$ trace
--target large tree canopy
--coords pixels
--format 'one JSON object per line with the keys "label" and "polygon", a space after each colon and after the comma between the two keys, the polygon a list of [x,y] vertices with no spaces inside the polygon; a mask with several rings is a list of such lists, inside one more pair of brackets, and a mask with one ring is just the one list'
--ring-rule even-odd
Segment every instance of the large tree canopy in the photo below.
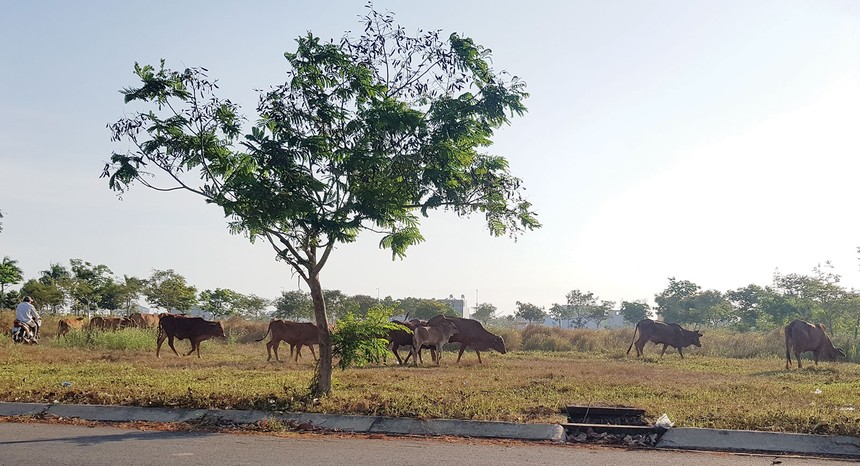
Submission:
{"label": "large tree canopy", "polygon": [[236,104],[215,95],[217,88],[203,67],[175,71],[161,67],[134,65],[141,86],[124,89],[125,102],[141,101],[151,108],[109,125],[113,140],[131,144],[128,152],[114,153],[103,171],[111,188],[121,193],[136,182],[159,191],[188,190],[223,208],[232,232],[268,240],[277,252],[309,285],[321,341],[317,394],[330,390],[331,360],[327,318],[319,273],[336,244],[354,241],[362,229],[381,233],[380,245],[401,258],[409,247],[422,241],[418,215],[441,207],[462,216],[482,213],[492,235],[515,234],[541,226],[523,194],[520,180],[510,174],[507,159],[480,151],[490,145],[494,130],[524,112],[525,84],[515,76],[495,72],[490,65],[490,51],[457,34],[441,39],[439,31],[420,32],[413,37],[394,22],[392,14],[379,14],[371,8],[363,20],[363,35],[325,43],[310,33],[297,39],[297,51],[284,53],[288,66],[286,82],[261,92],[256,116],[247,131]]}

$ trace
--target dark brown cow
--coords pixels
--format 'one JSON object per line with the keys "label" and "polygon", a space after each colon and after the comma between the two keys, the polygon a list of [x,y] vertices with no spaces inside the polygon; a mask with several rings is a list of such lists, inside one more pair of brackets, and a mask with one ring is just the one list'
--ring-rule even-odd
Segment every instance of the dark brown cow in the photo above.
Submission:
{"label": "dark brown cow", "polygon": [[437,366],[441,364],[442,350],[442,346],[450,340],[451,336],[457,333],[457,327],[452,321],[445,319],[432,326],[418,326],[414,329],[412,354],[413,356],[413,363],[417,366],[419,357],[417,356],[422,346],[427,345],[435,347],[435,353],[434,361]]}
{"label": "dark brown cow", "polygon": [[[661,356],[662,358],[668,346],[676,348],[683,359],[683,348],[692,345],[697,347],[701,347],[700,338],[703,335],[698,331],[694,331],[683,329],[679,324],[658,322],[650,319],[643,319],[636,324],[633,337],[635,341],[633,341],[627,351],[628,356],[635,343],[638,358],[642,355],[645,344],[650,341],[654,343],[663,345]],[[636,339],[636,332],[639,331],[639,339]]]}
{"label": "dark brown cow", "polygon": [[[397,359],[399,365],[407,364],[409,359],[412,355],[413,332],[416,326],[427,325],[427,321],[415,319],[406,322],[392,320],[393,323],[403,325],[407,329],[390,330],[387,336],[389,350],[392,351]],[[404,346],[408,346],[410,350],[405,359],[401,359],[398,349]],[[432,357],[435,361],[435,346],[423,346],[422,349],[430,349],[432,353]],[[423,365],[423,361],[420,350],[418,354],[420,360]]]}
{"label": "dark brown cow", "polygon": [[140,328],[154,328],[158,326],[159,320],[159,316],[155,314],[143,313],[136,312],[130,315],[128,319],[129,326]]}
{"label": "dark brown cow", "polygon": [[179,355],[174,346],[174,338],[181,340],[184,339],[189,339],[191,343],[191,350],[185,356],[189,355],[196,350],[199,359],[200,357],[200,343],[212,337],[219,337],[226,338],[221,321],[207,321],[199,317],[189,317],[180,315],[162,314],[159,320],[157,339],[157,347],[156,356],[159,358],[160,348],[166,338],[169,346],[175,354]]}
{"label": "dark brown cow", "polygon": [[315,352],[312,345],[319,345],[319,336],[317,327],[315,324],[307,322],[296,322],[277,319],[271,321],[265,335],[255,341],[262,341],[271,333],[271,339],[266,343],[267,353],[267,361],[271,360],[271,356],[273,351],[277,362],[280,361],[278,351],[281,340],[287,342],[291,347],[291,356],[296,347],[295,361],[297,362],[300,355],[301,346],[307,346],[311,349],[314,359],[317,359]]}
{"label": "dark brown cow", "polygon": [[831,340],[825,331],[826,329],[823,324],[814,324],[800,320],[794,320],[785,327],[786,359],[786,369],[789,369],[791,365],[791,357],[790,355],[792,348],[797,362],[798,368],[802,368],[800,353],[810,351],[812,352],[816,366],[820,358],[834,361],[839,357],[844,357],[846,356],[843,350],[834,346]]}
{"label": "dark brown cow", "polygon": [[504,341],[502,337],[491,333],[485,329],[478,320],[456,317],[446,317],[441,315],[437,315],[428,321],[428,325],[434,325],[443,318],[450,319],[456,325],[458,332],[450,338],[450,343],[460,343],[460,349],[457,361],[458,364],[464,352],[467,348],[471,348],[475,350],[479,361],[482,365],[480,351],[485,351],[490,349],[494,349],[502,354],[506,354],[506,349]]}
{"label": "dark brown cow", "polygon": [[76,318],[60,319],[58,322],[58,327],[57,338],[64,336],[72,329],[80,330],[86,327],[86,319],[82,317],[78,317]]}

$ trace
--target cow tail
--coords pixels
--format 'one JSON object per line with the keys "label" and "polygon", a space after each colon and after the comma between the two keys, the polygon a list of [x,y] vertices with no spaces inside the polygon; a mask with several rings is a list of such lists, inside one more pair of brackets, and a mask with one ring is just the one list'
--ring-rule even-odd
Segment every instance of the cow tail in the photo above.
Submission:
{"label": "cow tail", "polygon": [[160,320],[159,321],[159,322],[157,330],[156,342],[157,342],[162,339],[164,332],[163,327]]}
{"label": "cow tail", "polygon": [[254,340],[258,342],[259,342],[264,340],[269,334],[271,330],[271,328],[272,322],[270,322],[269,326],[268,326],[266,334],[261,338],[259,339]]}
{"label": "cow tail", "polygon": [[632,348],[636,338],[636,334],[639,328],[639,324],[638,321],[634,329],[633,339],[631,342],[630,346],[629,346],[626,354],[629,355],[630,352]]}

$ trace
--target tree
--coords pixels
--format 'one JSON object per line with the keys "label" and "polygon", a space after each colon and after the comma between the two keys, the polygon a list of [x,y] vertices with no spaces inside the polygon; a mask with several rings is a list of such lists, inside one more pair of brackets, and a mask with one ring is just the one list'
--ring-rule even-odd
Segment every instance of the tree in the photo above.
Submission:
{"label": "tree", "polygon": [[754,284],[750,284],[745,287],[734,290],[727,291],[725,295],[726,299],[730,302],[733,310],[733,316],[735,320],[734,327],[741,331],[762,329],[762,326],[766,325],[765,315],[763,311],[763,304],[768,290],[759,286]]}
{"label": "tree", "polygon": [[569,305],[565,304],[565,305],[554,303],[551,307],[548,313],[550,317],[558,323],[559,327],[561,327],[561,322],[564,320],[570,320],[573,316],[572,310]]}
{"label": "tree", "polygon": [[436,299],[429,299],[408,297],[398,302],[396,308],[410,319],[418,319],[427,320],[437,315],[456,316],[461,316],[451,305]]}
{"label": "tree", "polygon": [[471,317],[472,318],[481,322],[485,324],[496,317],[496,313],[497,309],[493,304],[487,303],[483,303],[478,305]]}
{"label": "tree", "polygon": [[[242,118],[236,105],[215,95],[216,83],[208,78],[205,68],[190,68],[180,72],[161,67],[134,65],[142,85],[122,90],[126,102],[141,101],[151,108],[109,125],[114,141],[130,142],[131,152],[113,154],[102,174],[120,195],[135,183],[160,191],[183,190],[202,196],[206,202],[220,206],[230,219],[230,231],[268,240],[277,253],[309,286],[320,339],[320,360],[312,392],[325,395],[331,388],[331,344],[320,272],[337,244],[353,242],[363,229],[383,234],[379,246],[390,249],[393,257],[404,257],[408,247],[422,242],[418,216],[441,208],[462,216],[484,214],[491,235],[516,235],[540,226],[517,178],[511,175],[505,158],[478,151],[490,145],[495,129],[524,113],[525,84],[516,77],[491,69],[490,51],[455,33],[441,40],[438,31],[420,32],[414,38],[394,23],[393,14],[379,14],[369,6],[360,37],[345,36],[339,43],[324,42],[310,33],[297,39],[297,51],[284,54],[289,65],[286,82],[261,93],[256,118]],[[251,131],[242,137],[242,123],[252,121]]]}
{"label": "tree", "polygon": [[57,263],[51,263],[49,269],[40,272],[39,282],[46,286],[55,288],[59,294],[53,302],[43,302],[43,304],[48,304],[52,306],[52,312],[56,313],[59,307],[63,306],[70,295],[70,291],[72,283],[71,274],[65,267]]}
{"label": "tree", "polygon": [[592,292],[583,292],[579,290],[572,290],[566,294],[570,325],[576,328],[580,328],[584,327],[589,318],[597,299]]}
{"label": "tree", "polygon": [[292,320],[297,319],[312,319],[314,314],[313,306],[313,302],[309,294],[300,290],[293,291],[283,292],[281,296],[274,301],[275,309],[273,317]]}
{"label": "tree", "polygon": [[588,317],[591,321],[595,323],[595,327],[598,328],[605,320],[609,319],[611,312],[615,305],[614,301],[603,300],[598,303],[594,303],[591,308]]}
{"label": "tree", "polygon": [[80,259],[70,259],[70,266],[71,276],[69,279],[68,291],[73,301],[73,306],[78,310],[88,312],[94,310],[102,300],[103,295],[108,292],[113,282],[112,271],[105,265],[101,264],[95,265]]}
{"label": "tree", "polygon": [[172,268],[165,270],[154,270],[150,278],[146,280],[146,284],[143,293],[148,302],[166,311],[176,310],[183,311],[189,310],[197,301],[197,291],[196,287],[188,285],[185,278],[181,275],[177,274]]}
{"label": "tree", "polygon": [[43,283],[39,280],[31,279],[23,284],[21,290],[21,294],[31,296],[36,302],[41,311],[49,307],[53,314],[56,314],[58,307],[64,302],[64,294],[56,285]]}
{"label": "tree", "polygon": [[205,290],[200,293],[199,298],[199,302],[203,311],[211,312],[213,316],[220,319],[227,316],[234,315],[238,313],[235,308],[236,304],[239,300],[241,295],[230,289],[225,289],[217,288],[214,290]]}
{"label": "tree", "polygon": [[18,261],[12,259],[8,256],[5,256],[0,264],[0,294],[5,294],[5,289],[6,285],[12,285],[19,283],[23,280],[23,273],[21,269],[18,265]]}
{"label": "tree", "polygon": [[631,302],[625,301],[621,302],[620,312],[624,320],[629,323],[634,324],[638,323],[639,321],[650,317],[650,307],[645,301],[635,301]]}
{"label": "tree", "polygon": [[259,319],[263,313],[266,307],[270,305],[271,301],[253,294],[246,295],[242,294],[238,294],[238,297],[233,304],[236,311],[242,315],[251,318]]}
{"label": "tree", "polygon": [[689,318],[689,308],[687,299],[699,291],[700,287],[694,283],[686,280],[677,280],[673,277],[669,277],[669,284],[666,289],[659,294],[655,295],[655,302],[657,305],[657,312],[665,322],[680,323],[687,323]]}
{"label": "tree", "polygon": [[536,322],[542,323],[546,319],[547,315],[543,308],[530,303],[523,303],[518,301],[516,302],[517,310],[514,315],[531,323]]}

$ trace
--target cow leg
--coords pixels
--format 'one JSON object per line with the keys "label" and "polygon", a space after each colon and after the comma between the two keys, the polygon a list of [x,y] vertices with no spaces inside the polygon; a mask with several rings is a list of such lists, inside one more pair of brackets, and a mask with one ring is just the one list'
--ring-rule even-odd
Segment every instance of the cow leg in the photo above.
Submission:
{"label": "cow leg", "polygon": [[475,351],[479,361],[479,364],[482,364],[481,355],[480,357],[480,353],[476,348]]}
{"label": "cow leg", "polygon": [[436,347],[436,365],[439,366],[441,362],[442,352],[442,344],[437,344]]}
{"label": "cow leg", "polygon": [[159,357],[160,349],[163,343],[167,336],[163,333],[159,333],[157,339],[157,345],[156,356]]}
{"label": "cow leg", "polygon": [[817,367],[818,364],[819,358],[819,353],[816,351],[814,351],[813,354],[814,359],[814,363]]}
{"label": "cow leg", "polygon": [[664,355],[668,345],[667,344],[663,344],[663,345],[660,357],[662,358]]}
{"label": "cow leg", "polygon": [[461,358],[466,348],[466,346],[461,343],[460,348],[458,355],[458,359],[457,359],[456,363],[459,364]]}
{"label": "cow leg", "polygon": [[[301,344],[297,344],[296,346],[295,344],[296,349],[295,358],[294,358],[296,363],[298,362],[298,358],[299,358],[301,354],[301,350],[302,346]],[[292,345],[291,348],[293,347]]]}
{"label": "cow leg", "polygon": [[188,356],[192,354],[197,348],[198,352],[198,358],[199,356],[199,341],[198,341],[193,337],[189,339],[191,343],[191,347],[190,351],[184,356]]}
{"label": "cow leg", "polygon": [[644,346],[648,342],[641,338],[635,342],[635,346],[637,354],[637,358],[638,358],[644,355]]}
{"label": "cow leg", "polygon": [[271,352],[272,342],[270,339],[270,341],[266,343],[267,355],[267,361],[270,361],[271,359]]}
{"label": "cow leg", "polygon": [[684,356],[682,351],[682,347],[678,347],[678,351],[682,359],[684,359]]}
{"label": "cow leg", "polygon": [[389,346],[389,350],[394,354],[398,362],[398,365],[403,365],[403,362],[397,351],[400,348],[395,348],[395,344],[392,342]]}
{"label": "cow leg", "polygon": [[275,356],[276,361],[280,363],[279,354],[279,347],[281,340],[279,339],[273,339],[271,343],[272,345],[272,350]]}
{"label": "cow leg", "polygon": [[802,368],[801,357],[800,359],[800,354],[799,352],[795,352],[795,356],[798,366],[798,368]]}
{"label": "cow leg", "polygon": [[308,346],[312,353],[312,355],[315,361],[318,361],[318,359],[316,355],[312,345],[308,345]]}
{"label": "cow leg", "polygon": [[179,354],[175,348],[174,343],[174,336],[172,335],[168,335],[168,344],[169,346],[178,357],[179,355]]}

